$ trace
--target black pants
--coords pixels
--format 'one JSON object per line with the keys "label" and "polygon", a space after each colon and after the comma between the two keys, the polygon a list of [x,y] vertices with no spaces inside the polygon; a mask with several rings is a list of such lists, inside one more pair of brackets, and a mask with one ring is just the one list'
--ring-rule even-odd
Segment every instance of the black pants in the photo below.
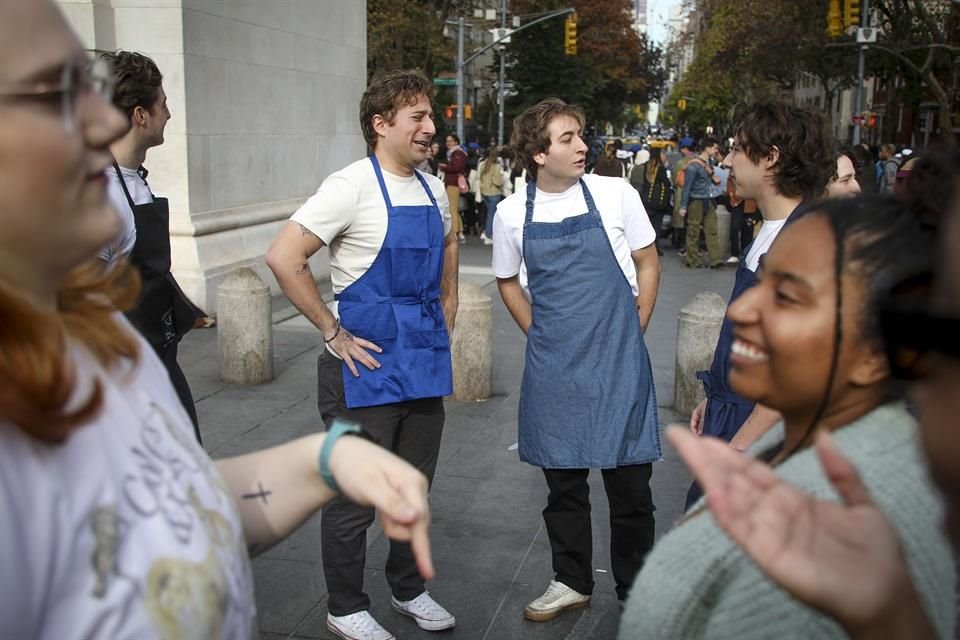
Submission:
{"label": "black pants", "polygon": [[[591,506],[589,500],[588,469],[543,469],[549,489],[548,503],[543,515],[552,551],[555,579],[582,594],[592,594],[593,588]],[[611,533],[610,560],[618,598],[623,601],[627,596],[635,578],[654,542],[655,532],[654,506],[649,482],[652,474],[652,464],[644,464],[602,470],[603,481],[609,504]]]}
{"label": "black pants", "polygon": [[[431,483],[436,468],[445,416],[442,398],[430,398],[356,409],[347,409],[345,402],[340,360],[325,350],[318,359],[318,407],[323,421],[328,427],[338,416],[362,425],[377,444],[395,453],[423,472]],[[322,509],[321,532],[323,568],[329,595],[327,608],[333,616],[343,616],[369,609],[370,600],[363,590],[367,530],[376,517],[374,509],[357,505],[345,498],[336,498]],[[398,600],[407,601],[415,598],[425,591],[424,580],[419,573],[409,544],[391,540],[385,574],[393,594]]]}
{"label": "black pants", "polygon": [[194,400],[187,380],[177,361],[178,346],[179,340],[174,340],[169,344],[156,350],[168,373],[175,390],[180,400],[191,419],[198,442],[202,443]]}

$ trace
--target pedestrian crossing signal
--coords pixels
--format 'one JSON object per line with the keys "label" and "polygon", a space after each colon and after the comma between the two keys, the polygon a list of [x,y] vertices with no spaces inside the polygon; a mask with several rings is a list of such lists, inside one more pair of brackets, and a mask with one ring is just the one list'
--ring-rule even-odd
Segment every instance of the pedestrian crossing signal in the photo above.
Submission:
{"label": "pedestrian crossing signal", "polygon": [[577,55],[577,22],[575,16],[569,16],[565,22],[564,43],[566,55]]}

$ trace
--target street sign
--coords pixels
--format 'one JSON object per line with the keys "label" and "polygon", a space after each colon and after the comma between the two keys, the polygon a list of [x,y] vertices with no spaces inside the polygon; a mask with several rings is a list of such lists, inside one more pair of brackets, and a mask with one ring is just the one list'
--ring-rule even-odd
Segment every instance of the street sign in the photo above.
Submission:
{"label": "street sign", "polygon": [[456,78],[440,77],[434,77],[433,80],[433,84],[440,86],[456,86],[457,82]]}
{"label": "street sign", "polygon": [[877,40],[878,29],[874,28],[857,28],[857,43],[875,43]]}
{"label": "street sign", "polygon": [[[514,82],[509,80],[504,82],[504,90],[507,91],[514,90],[515,86]],[[499,90],[500,85],[499,81],[493,81],[492,86],[493,90]]]}
{"label": "street sign", "polygon": [[508,44],[511,42],[511,38],[509,37],[513,30],[508,28],[495,28],[488,31],[493,35],[493,39],[497,40],[501,38],[506,38],[502,40],[501,39],[500,44]]}

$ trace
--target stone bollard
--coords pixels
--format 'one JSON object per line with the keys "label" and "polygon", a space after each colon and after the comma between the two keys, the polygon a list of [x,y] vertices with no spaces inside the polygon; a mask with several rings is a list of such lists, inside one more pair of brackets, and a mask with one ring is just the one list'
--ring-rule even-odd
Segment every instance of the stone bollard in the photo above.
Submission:
{"label": "stone bollard", "polygon": [[711,292],[700,292],[680,311],[678,319],[674,396],[674,410],[680,415],[688,416],[696,406],[705,396],[702,383],[696,378],[697,371],[705,370],[710,367],[726,309],[726,302],[718,295]]}
{"label": "stone bollard", "polygon": [[451,350],[453,370],[453,399],[459,401],[476,401],[489,399],[492,393],[492,367],[493,361],[492,338],[492,300],[478,284],[468,281],[460,281],[459,286],[459,304],[455,327],[451,342]]}
{"label": "stone bollard", "polygon": [[217,318],[220,378],[223,382],[241,385],[251,385],[269,382],[273,379],[273,345],[270,289],[251,268],[240,268],[229,273],[218,288]]}
{"label": "stone bollard", "polygon": [[730,255],[730,238],[731,214],[727,207],[721,204],[716,206],[718,225],[718,235],[722,258],[727,259]]}

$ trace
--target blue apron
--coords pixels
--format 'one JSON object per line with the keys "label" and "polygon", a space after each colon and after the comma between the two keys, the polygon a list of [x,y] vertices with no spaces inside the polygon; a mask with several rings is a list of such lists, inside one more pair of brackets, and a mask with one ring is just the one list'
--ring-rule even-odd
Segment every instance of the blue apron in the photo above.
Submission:
{"label": "blue apron", "polygon": [[369,269],[359,278],[335,296],[341,325],[355,335],[370,341],[382,348],[383,353],[373,355],[382,366],[372,371],[358,364],[359,377],[353,377],[345,363],[342,368],[346,404],[348,408],[375,406],[422,398],[441,397],[452,393],[452,374],[449,338],[439,298],[443,265],[444,233],[442,217],[431,190],[419,172],[414,172],[430,200],[430,204],[410,206],[394,206],[391,202],[376,155],[370,156],[387,210],[388,227],[381,249]]}
{"label": "blue apron", "polygon": [[519,409],[519,454],[522,461],[544,468],[607,468],[648,463],[661,459],[658,415],[652,370],[644,342],[633,292],[617,261],[599,213],[584,180],[579,181],[589,211],[558,223],[532,222],[536,189],[534,180],[527,184],[526,216],[523,231],[523,254],[532,302],[532,322],[528,335]]}

